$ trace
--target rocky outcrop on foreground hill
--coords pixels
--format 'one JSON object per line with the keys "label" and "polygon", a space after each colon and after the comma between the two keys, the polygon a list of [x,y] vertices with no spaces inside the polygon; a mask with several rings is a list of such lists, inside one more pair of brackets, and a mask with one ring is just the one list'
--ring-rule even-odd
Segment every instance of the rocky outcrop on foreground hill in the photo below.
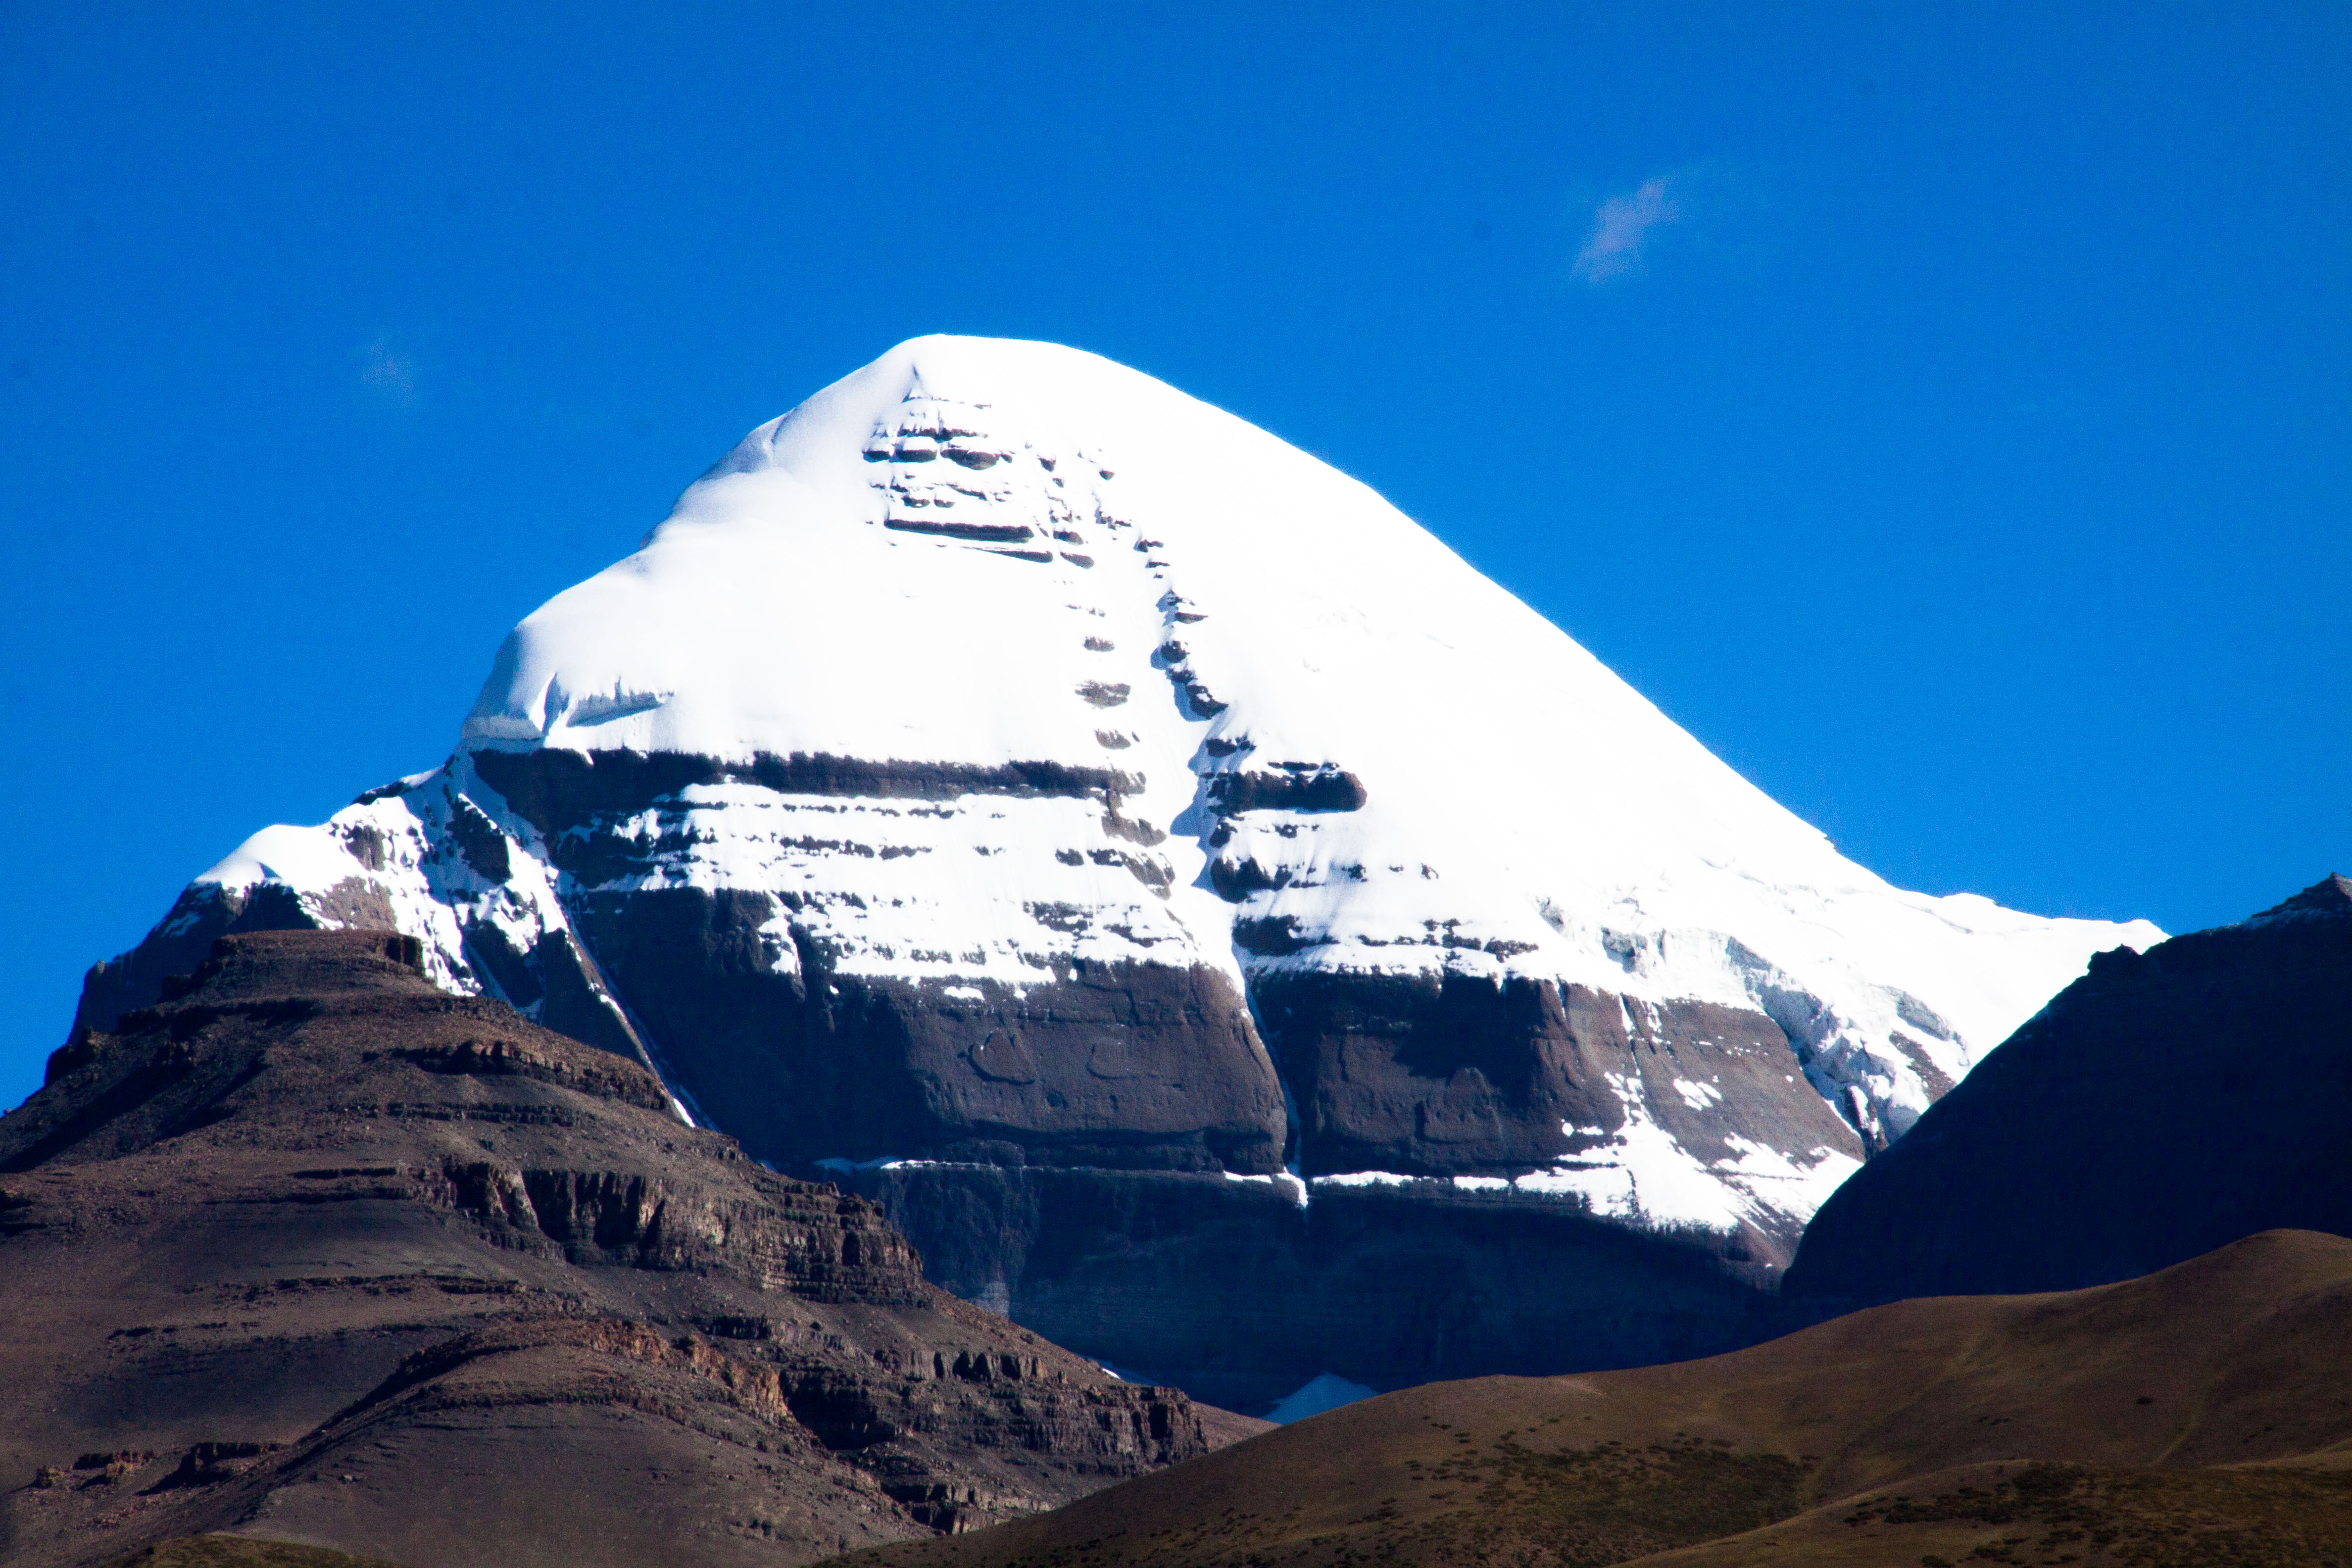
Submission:
{"label": "rocky outcrop on foreground hill", "polygon": [[1204,1449],[1255,1424],[1125,1382],[926,1283],[911,1247],[866,1200],[764,1170],[723,1135],[683,1125],[646,1068],[532,1025],[499,1001],[451,994],[426,980],[416,939],[379,931],[229,935],[191,976],[55,1054],[45,1088],[0,1122],[0,1561],[30,1566],[94,1563],[161,1539],[223,1529],[436,1565],[789,1563],[1034,1510]]}
{"label": "rocky outcrop on foreground hill", "polygon": [[[195,882],[139,948],[91,973],[80,1021],[102,1030],[222,932],[288,925],[391,927],[416,937],[436,984],[502,998],[545,1026],[645,1064],[692,1117],[795,1175],[831,1173],[884,1204],[944,1284],[1086,1352],[1226,1401],[1270,1401],[1326,1370],[1361,1383],[1628,1363],[1738,1344],[1821,1199],[2104,948],[2155,940],[2154,927],[2053,920],[1890,888],[1737,775],[1570,640],[1361,486],[1256,429],[1133,372],[1052,345],[931,337],[906,344],[753,433],[687,493],[635,554],[541,607],[508,637],[447,763],[368,794],[318,828],[269,827]],[[1517,455],[1499,502],[1548,519],[1554,493]]]}
{"label": "rocky outcrop on foreground hill", "polygon": [[2109,951],[1926,1115],[1909,1136],[1839,1190],[1815,1220],[1785,1286],[1791,1296],[1848,1300],[2065,1289],[2141,1276],[2262,1229],[2287,1226],[2352,1236],[2352,1169],[2345,1118],[2352,1101],[2352,879],[2335,875],[2239,924],[2182,935],[2145,951]]}

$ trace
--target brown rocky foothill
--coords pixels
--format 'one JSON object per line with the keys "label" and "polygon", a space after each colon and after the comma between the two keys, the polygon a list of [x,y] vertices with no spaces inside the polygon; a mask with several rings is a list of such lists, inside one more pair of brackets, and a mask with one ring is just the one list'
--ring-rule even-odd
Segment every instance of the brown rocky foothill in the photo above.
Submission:
{"label": "brown rocky foothill", "polygon": [[501,1003],[445,994],[419,972],[415,940],[373,931],[287,931],[226,935],[197,969],[103,1032],[84,1028],[52,1058],[46,1084],[0,1128],[0,1561],[28,1565],[96,1563],[215,1532],[429,1564],[802,1563],[860,1545],[955,1531],[1047,1508],[1260,1428],[1170,1390],[1132,1384],[924,1281],[915,1251],[866,1200],[764,1169],[725,1137],[682,1122],[656,1078],[633,1062],[531,1025]]}

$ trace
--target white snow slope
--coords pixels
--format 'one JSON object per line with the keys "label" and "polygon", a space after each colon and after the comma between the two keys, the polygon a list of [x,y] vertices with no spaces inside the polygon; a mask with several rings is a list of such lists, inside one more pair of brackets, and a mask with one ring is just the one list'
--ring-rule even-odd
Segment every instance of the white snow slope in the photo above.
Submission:
{"label": "white snow slope", "polygon": [[[635,553],[539,608],[506,640],[450,763],[310,828],[270,827],[205,875],[226,889],[286,882],[324,924],[383,921],[425,939],[443,984],[475,990],[460,925],[490,919],[521,949],[565,922],[569,877],[471,764],[482,750],[677,751],[733,760],[795,753],[987,766],[1045,759],[1129,774],[1121,812],[1166,828],[1164,895],[1114,855],[1055,853],[1097,833],[1092,801],[975,795],[950,806],[786,795],[742,781],[688,789],[689,832],[635,881],[795,893],[796,920],[822,924],[845,972],[1023,984],[1055,954],[1218,964],[1241,980],[1287,968],[1539,976],[1656,1001],[1688,998],[1762,1009],[1790,1037],[1791,1065],[1866,1133],[1897,1137],[1933,1098],[1932,1072],[1953,1081],[2106,948],[2161,940],[2155,926],[2034,918],[1969,894],[1936,899],[1890,887],[1723,764],[1579,646],[1365,487],[1237,418],[1093,354],[1041,343],[931,336],[907,342],[753,433],[690,489]],[[1763,1205],[1800,1225],[1853,1162],[1828,1152],[1761,1150],[1718,1170],[1674,1148],[1631,1086],[1617,1144],[1519,1183],[1638,1221],[1718,1225]],[[1228,842],[1210,844],[1205,774],[1345,770],[1369,797],[1353,812],[1248,812]],[[494,885],[451,846],[494,826],[513,874]],[[1234,943],[1237,921],[1286,922],[1291,952],[1258,957]],[[1076,935],[1043,927],[1029,911],[1042,902],[1081,905],[1094,917]],[[1255,892],[1230,903],[1211,886],[1216,859]]]}

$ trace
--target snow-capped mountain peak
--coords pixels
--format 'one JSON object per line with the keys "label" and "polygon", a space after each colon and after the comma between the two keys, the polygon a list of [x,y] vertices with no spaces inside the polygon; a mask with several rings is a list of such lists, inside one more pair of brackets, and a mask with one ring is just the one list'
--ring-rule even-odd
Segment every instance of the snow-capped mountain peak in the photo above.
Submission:
{"label": "snow-capped mountain peak", "polygon": [[[551,1023],[655,1063],[683,1100],[780,1163],[931,1162],[1298,1174],[1317,1184],[1420,1182],[1560,1204],[1633,1227],[1751,1237],[1754,1257],[1780,1256],[1825,1193],[2105,948],[2158,941],[2153,926],[2053,920],[1891,888],[1727,767],[1580,647],[1362,485],[1234,416],[1099,357],[1046,344],[933,336],[907,342],[751,435],[693,485],[635,553],[548,602],[508,637],[446,767],[365,798],[319,828],[268,828],[200,879],[152,941],[192,942],[261,909],[326,924],[388,924],[425,938],[443,984],[494,990]],[[93,976],[94,1022],[139,965]]]}

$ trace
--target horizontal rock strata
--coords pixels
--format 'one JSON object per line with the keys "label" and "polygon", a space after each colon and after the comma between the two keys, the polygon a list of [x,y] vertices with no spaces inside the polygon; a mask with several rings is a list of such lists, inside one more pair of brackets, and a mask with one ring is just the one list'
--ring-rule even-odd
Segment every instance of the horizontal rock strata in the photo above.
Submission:
{"label": "horizontal rock strata", "polygon": [[957,1529],[1043,1507],[1204,1448],[1248,1426],[1167,1389],[1135,1386],[927,1283],[907,1239],[866,1199],[765,1170],[724,1136],[682,1124],[653,1073],[532,1024],[501,1003],[442,992],[423,974],[415,939],[374,932],[269,932],[226,936],[193,976],[56,1053],[45,1089],[0,1121],[0,1467],[17,1475],[0,1504],[0,1555],[16,1564],[96,1563],[151,1541],[223,1528],[320,1542],[397,1561],[452,1563],[808,1562],[851,1543]]}

